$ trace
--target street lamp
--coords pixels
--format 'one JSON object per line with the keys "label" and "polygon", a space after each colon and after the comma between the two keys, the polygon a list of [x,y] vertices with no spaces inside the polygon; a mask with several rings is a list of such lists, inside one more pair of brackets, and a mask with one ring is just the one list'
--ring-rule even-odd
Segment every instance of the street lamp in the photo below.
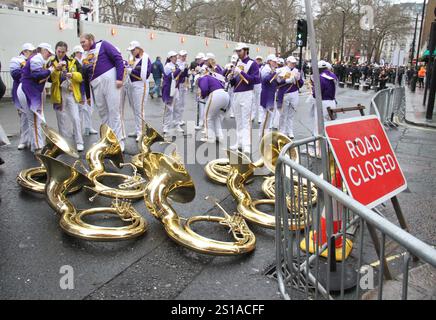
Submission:
{"label": "street lamp", "polygon": [[345,34],[345,10],[342,10],[343,16],[342,31],[341,48],[341,62],[344,61],[344,50]]}

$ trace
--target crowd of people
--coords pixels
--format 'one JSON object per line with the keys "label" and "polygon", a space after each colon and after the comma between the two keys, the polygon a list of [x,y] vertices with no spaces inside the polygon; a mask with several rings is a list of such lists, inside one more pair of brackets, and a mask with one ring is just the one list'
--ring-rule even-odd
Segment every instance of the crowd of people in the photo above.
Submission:
{"label": "crowd of people", "polygon": [[[40,123],[44,122],[45,84],[51,83],[50,102],[56,113],[58,129],[61,134],[74,139],[78,151],[84,151],[83,135],[97,134],[92,123],[92,111],[97,110],[102,123],[108,125],[115,133],[124,151],[124,140],[131,136],[139,141],[147,113],[156,112],[147,107],[148,97],[163,99],[163,134],[169,138],[183,132],[186,93],[197,88],[198,111],[196,129],[204,131],[202,141],[210,143],[223,141],[222,121],[227,111],[236,123],[236,144],[230,148],[250,154],[252,142],[251,121],[258,121],[261,128],[261,138],[267,131],[276,127],[282,133],[294,139],[294,118],[299,106],[299,93],[304,83],[304,73],[297,68],[298,62],[294,55],[285,59],[270,55],[264,59],[258,55],[255,59],[250,58],[249,46],[243,43],[237,44],[230,62],[224,66],[218,65],[214,53],[197,53],[194,61],[188,63],[188,52],[184,50],[168,52],[164,63],[159,56],[152,62],[139,41],[131,41],[127,49],[128,58],[124,59],[120,49],[105,40],[98,41],[92,34],[83,34],[80,38],[80,44],[70,50],[68,44],[63,41],[57,42],[53,49],[49,43],[42,43],[35,47],[30,42],[23,45],[18,56],[10,61],[10,70],[13,80],[12,97],[20,118],[20,137],[18,149],[30,148],[35,153],[43,147],[44,141]],[[332,72],[332,65],[320,60],[318,67],[320,72],[321,88],[325,121],[328,119],[327,107],[334,107],[337,83],[343,75],[339,77]],[[134,131],[125,134],[124,107],[127,101],[133,111],[135,123]],[[316,111],[312,107],[313,133],[317,134]],[[150,90],[150,74],[154,81],[154,88]]]}

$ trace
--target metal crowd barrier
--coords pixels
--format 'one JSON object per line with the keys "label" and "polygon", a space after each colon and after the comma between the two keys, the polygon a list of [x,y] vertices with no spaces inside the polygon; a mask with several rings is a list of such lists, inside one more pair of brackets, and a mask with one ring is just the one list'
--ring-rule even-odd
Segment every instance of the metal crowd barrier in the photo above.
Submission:
{"label": "metal crowd barrier", "polygon": [[[312,137],[287,145],[282,151],[277,161],[275,174],[276,198],[275,208],[276,222],[276,273],[282,297],[288,299],[407,299],[409,271],[411,267],[427,263],[436,268],[436,250],[383,217],[383,212],[377,209],[371,210],[353,199],[342,190],[326,181],[320,175],[322,171],[321,160],[316,157],[316,143],[323,143],[319,138]],[[342,223],[334,234],[329,226],[326,231],[327,242],[314,244],[312,239],[318,239],[309,232],[314,231],[321,236],[322,229],[321,222],[325,198],[331,201]],[[345,257],[351,240],[352,250],[344,262],[337,262],[336,256]],[[315,245],[311,253],[306,252],[301,246],[308,248],[311,243]],[[294,161],[288,156],[295,151],[298,155],[298,160]],[[328,227],[332,215],[326,212],[325,216]],[[333,253],[323,257],[326,252]],[[390,288],[385,293],[384,287]]]}
{"label": "metal crowd barrier", "polygon": [[387,127],[396,127],[398,126],[394,118],[396,116],[398,116],[400,121],[402,121],[405,114],[405,106],[406,102],[405,93],[405,87],[396,87],[394,88],[390,88],[384,89],[378,92],[371,100],[370,113],[377,115],[383,124]]}

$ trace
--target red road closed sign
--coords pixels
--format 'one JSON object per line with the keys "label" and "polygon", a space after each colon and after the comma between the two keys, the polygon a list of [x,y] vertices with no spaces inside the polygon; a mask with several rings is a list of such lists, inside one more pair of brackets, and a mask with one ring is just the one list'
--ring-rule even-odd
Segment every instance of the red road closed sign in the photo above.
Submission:
{"label": "red road closed sign", "polygon": [[391,198],[407,188],[407,184],[404,176],[385,131],[379,119],[375,115],[356,118],[332,121],[325,124],[326,135],[330,146],[349,193],[354,199],[371,208]]}

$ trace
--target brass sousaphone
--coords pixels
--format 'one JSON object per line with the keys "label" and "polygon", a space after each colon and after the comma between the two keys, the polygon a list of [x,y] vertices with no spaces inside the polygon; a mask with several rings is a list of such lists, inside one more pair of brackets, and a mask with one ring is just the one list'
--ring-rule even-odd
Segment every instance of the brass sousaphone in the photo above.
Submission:
{"label": "brass sousaphone", "polygon": [[[152,152],[147,155],[143,165],[147,176],[151,177],[146,189],[144,200],[149,212],[156,218],[161,221],[169,237],[179,244],[197,252],[215,255],[232,255],[248,253],[255,249],[255,236],[248,227],[244,219],[238,214],[231,216],[227,214],[223,217],[213,216],[195,216],[188,219],[181,218],[172,206],[169,200],[181,203],[190,203],[195,197],[195,188],[192,179],[177,155],[174,153],[170,155],[156,152]],[[231,242],[217,241],[200,235],[192,230],[191,226],[195,223],[201,221],[215,222],[230,229],[235,240]]]}
{"label": "brass sousaphone", "polygon": [[[41,125],[43,132],[46,137],[46,143],[41,152],[41,154],[55,158],[63,154],[67,154],[72,157],[78,159],[79,157],[77,152],[60,134],[53,129],[47,126],[47,124],[43,123]],[[41,166],[22,170],[17,177],[17,183],[26,190],[38,193],[44,193],[45,189],[45,183],[37,181],[46,178],[46,170],[43,164],[41,162]],[[70,192],[75,192],[81,188],[77,187],[69,188]]]}
{"label": "brass sousaphone", "polygon": [[164,142],[165,140],[161,134],[156,130],[148,124],[143,121],[143,133],[141,137],[140,141],[138,145],[139,147],[140,153],[132,157],[131,162],[134,165],[139,169],[143,169],[144,155],[148,154],[151,150],[151,146],[155,143],[160,142]]}
{"label": "brass sousaphone", "polygon": [[[237,209],[240,214],[249,221],[266,228],[275,228],[275,216],[257,209],[262,205],[275,205],[275,199],[259,199],[253,200],[245,185],[247,173],[253,171],[254,165],[246,155],[238,151],[234,151],[228,150],[231,168],[227,180],[227,186],[230,192],[237,202]],[[287,144],[291,142],[289,138],[277,132],[273,132],[264,136],[261,143],[262,158],[265,165],[272,169],[276,162],[281,149]],[[293,221],[289,220],[289,227],[295,230],[305,228],[304,223],[307,209],[301,207],[300,212],[293,212]],[[290,157],[295,160],[297,155],[294,151]]]}
{"label": "brass sousaphone", "polygon": [[[124,199],[138,199],[142,198],[145,190],[145,181],[136,171],[135,166],[133,176],[129,176],[124,174],[107,172],[105,168],[104,160],[107,159],[111,160],[114,165],[119,168],[128,165],[133,165],[124,163],[124,160],[120,144],[115,134],[110,127],[105,124],[103,124],[100,129],[100,140],[90,148],[86,154],[86,159],[91,170],[87,174],[88,178],[93,182],[93,190],[97,193],[108,197]],[[117,188],[111,187],[106,185],[102,182],[103,178],[109,178],[121,180]]]}
{"label": "brass sousaphone", "polygon": [[[67,233],[73,236],[83,239],[101,241],[122,240],[131,239],[141,235],[147,230],[148,226],[146,221],[133,207],[129,201],[114,200],[111,207],[105,208],[93,208],[79,211],[74,206],[66,197],[68,190],[72,188],[92,185],[92,181],[86,176],[73,167],[49,156],[43,155],[36,155],[47,170],[47,181],[45,189],[45,193],[47,201],[51,208],[60,215],[60,227]],[[129,224],[121,227],[106,227],[89,224],[83,220],[84,217],[103,213],[116,215],[124,222]]]}

